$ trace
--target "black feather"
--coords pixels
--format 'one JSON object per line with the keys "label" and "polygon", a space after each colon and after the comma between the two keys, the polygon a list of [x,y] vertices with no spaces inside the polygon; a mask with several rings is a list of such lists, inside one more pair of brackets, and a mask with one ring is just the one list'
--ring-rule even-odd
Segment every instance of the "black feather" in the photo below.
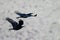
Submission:
{"label": "black feather", "polygon": [[24,13],[15,12],[16,14],[20,16],[21,17],[16,17],[19,18],[26,18],[34,16],[35,17],[38,15],[36,14],[37,15],[32,15],[33,13],[26,14]]}
{"label": "black feather", "polygon": [[18,23],[15,21],[9,18],[6,18],[6,19],[10,24],[11,22],[11,24],[13,28],[8,30],[18,30],[22,28],[23,26],[22,27],[23,23],[24,25],[23,20],[19,20],[19,23]]}

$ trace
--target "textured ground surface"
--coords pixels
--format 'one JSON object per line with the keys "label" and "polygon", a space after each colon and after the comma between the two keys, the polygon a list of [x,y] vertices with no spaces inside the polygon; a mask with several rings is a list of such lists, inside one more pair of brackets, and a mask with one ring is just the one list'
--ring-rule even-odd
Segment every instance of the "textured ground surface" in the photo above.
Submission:
{"label": "textured ground surface", "polygon": [[[0,0],[0,40],[60,40],[60,0]],[[21,30],[15,31],[13,30],[9,31],[8,29],[12,27],[12,25],[4,19],[7,17],[12,18],[14,20],[18,22],[19,19],[16,19],[17,15],[16,16],[15,11],[18,11],[24,13],[30,13],[31,12],[38,15],[37,17],[21,18],[20,19],[24,20],[24,24],[25,28],[24,26]]]}

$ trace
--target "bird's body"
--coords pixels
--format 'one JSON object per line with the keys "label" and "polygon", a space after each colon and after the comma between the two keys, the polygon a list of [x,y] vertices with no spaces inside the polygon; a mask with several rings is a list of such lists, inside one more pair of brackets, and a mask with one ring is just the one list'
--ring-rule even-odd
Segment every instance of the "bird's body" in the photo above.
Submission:
{"label": "bird's body", "polygon": [[18,23],[15,21],[9,18],[6,18],[6,19],[10,24],[11,22],[11,24],[13,28],[8,30],[18,30],[22,28],[23,26],[22,27],[23,23],[23,20],[19,20],[19,23]]}
{"label": "bird's body", "polygon": [[9,30],[18,30],[22,28],[22,26],[18,25],[17,26]]}

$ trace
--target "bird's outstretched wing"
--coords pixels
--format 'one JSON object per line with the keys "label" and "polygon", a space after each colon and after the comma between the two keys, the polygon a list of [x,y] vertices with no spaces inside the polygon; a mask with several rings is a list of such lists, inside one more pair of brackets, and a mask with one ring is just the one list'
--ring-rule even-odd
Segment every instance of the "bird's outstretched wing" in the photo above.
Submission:
{"label": "bird's outstretched wing", "polygon": [[10,18],[6,18],[6,20],[10,23],[12,23],[10,24],[14,27],[13,28],[17,27],[18,23],[12,19]]}
{"label": "bird's outstretched wing", "polygon": [[20,16],[22,16],[26,15],[26,14],[19,12],[17,12],[15,11],[16,14]]}
{"label": "bird's outstretched wing", "polygon": [[27,14],[17,12],[15,13],[21,17],[16,17],[19,18],[27,18]]}

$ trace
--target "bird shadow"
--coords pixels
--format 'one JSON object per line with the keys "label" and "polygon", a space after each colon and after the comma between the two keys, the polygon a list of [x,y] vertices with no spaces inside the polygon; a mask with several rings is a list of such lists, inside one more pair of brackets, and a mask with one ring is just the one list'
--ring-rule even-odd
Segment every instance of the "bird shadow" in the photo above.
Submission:
{"label": "bird shadow", "polygon": [[23,20],[20,19],[19,22],[20,23],[18,23],[12,19],[10,18],[6,18],[7,21],[11,24],[13,28],[9,29],[10,30],[18,30],[22,28],[23,28],[22,24],[23,26]]}
{"label": "bird shadow", "polygon": [[21,17],[16,17],[19,18],[25,18],[32,17],[36,17],[37,15],[38,14],[32,15],[34,13],[29,13],[27,14],[19,12],[15,12],[16,14],[20,16]]}

